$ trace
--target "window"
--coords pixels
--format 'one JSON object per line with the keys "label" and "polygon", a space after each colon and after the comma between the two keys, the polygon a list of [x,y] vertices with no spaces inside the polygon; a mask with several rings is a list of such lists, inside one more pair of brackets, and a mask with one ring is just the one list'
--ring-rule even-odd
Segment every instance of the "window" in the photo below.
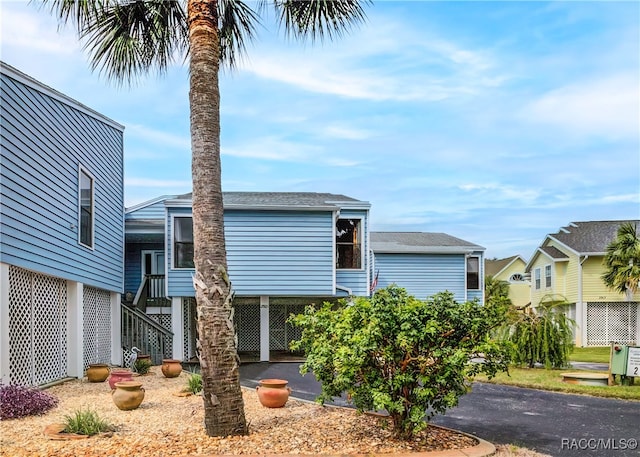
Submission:
{"label": "window", "polygon": [[522,282],[524,281],[524,277],[523,275],[519,273],[515,273],[510,277],[510,281],[513,282]]}
{"label": "window", "polygon": [[534,272],[535,284],[535,289],[538,290],[541,288],[541,273],[540,268],[536,268]]}
{"label": "window", "polygon": [[360,227],[361,221],[358,219],[338,219],[336,226],[336,269],[361,269],[361,232]]}
{"label": "window", "polygon": [[480,280],[479,261],[479,257],[467,257],[467,289],[472,290],[480,290]]}
{"label": "window", "polygon": [[191,217],[174,217],[174,259],[173,264],[175,268],[194,268],[194,264],[193,257],[194,253],[193,236],[193,221]]}
{"label": "window", "polygon": [[546,265],[545,268],[545,287],[547,288],[551,288],[551,265]]}
{"label": "window", "polygon": [[82,245],[93,248],[94,240],[94,181],[92,176],[87,173],[84,169],[80,168],[79,173],[79,241]]}

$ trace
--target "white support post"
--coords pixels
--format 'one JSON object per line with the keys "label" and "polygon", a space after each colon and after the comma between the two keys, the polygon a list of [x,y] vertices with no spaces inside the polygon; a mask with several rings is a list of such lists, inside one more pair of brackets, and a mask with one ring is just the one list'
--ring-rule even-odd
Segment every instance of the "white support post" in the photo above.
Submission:
{"label": "white support post", "polygon": [[264,361],[268,362],[269,360],[270,349],[269,344],[269,296],[260,296],[260,362]]}
{"label": "white support post", "polygon": [[67,336],[67,346],[68,376],[82,378],[84,375],[84,359],[83,318],[83,284],[75,281],[67,281],[67,308],[68,312],[67,319],[67,325],[68,329]]}
{"label": "white support post", "polygon": [[121,296],[119,293],[111,292],[110,296],[111,310],[111,364],[117,366],[122,366],[123,359],[122,342],[121,313]]}
{"label": "white support post", "polygon": [[9,265],[4,263],[0,263],[0,382],[5,385],[10,385],[10,357],[9,346],[10,342],[9,333],[10,329],[9,324]]}
{"label": "white support post", "polygon": [[581,301],[580,301],[575,304],[576,309],[575,324],[575,347],[585,347],[586,338],[586,332],[582,331],[585,329],[584,320],[585,312],[584,308],[585,304]]}
{"label": "white support post", "polygon": [[172,297],[171,302],[171,329],[173,333],[172,346],[172,358],[183,361],[185,359],[184,348],[184,316],[182,302],[182,297]]}

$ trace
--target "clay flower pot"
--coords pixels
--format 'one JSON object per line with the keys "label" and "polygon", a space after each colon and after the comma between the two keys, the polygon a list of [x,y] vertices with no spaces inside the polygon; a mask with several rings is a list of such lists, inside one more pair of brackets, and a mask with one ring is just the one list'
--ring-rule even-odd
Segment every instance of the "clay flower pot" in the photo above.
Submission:
{"label": "clay flower pot", "polygon": [[112,369],[108,380],[111,390],[115,389],[115,383],[123,381],[132,381],[133,373],[128,369]]}
{"label": "clay flower pot", "polygon": [[108,364],[89,364],[89,366],[86,370],[86,375],[89,382],[104,382],[108,377],[110,372]]}
{"label": "clay flower pot", "polygon": [[181,360],[171,359],[163,359],[163,363],[161,369],[164,376],[168,378],[173,378],[177,377],[181,374],[182,370]]}
{"label": "clay flower pot", "polygon": [[142,383],[137,381],[123,381],[115,383],[115,388],[112,392],[112,398],[116,406],[121,410],[132,410],[138,408],[144,399],[145,391],[142,387]]}
{"label": "clay flower pot", "polygon": [[257,394],[260,402],[263,406],[271,408],[279,408],[284,406],[288,399],[291,389],[287,387],[288,381],[280,379],[264,379],[259,381],[259,386],[256,387]]}

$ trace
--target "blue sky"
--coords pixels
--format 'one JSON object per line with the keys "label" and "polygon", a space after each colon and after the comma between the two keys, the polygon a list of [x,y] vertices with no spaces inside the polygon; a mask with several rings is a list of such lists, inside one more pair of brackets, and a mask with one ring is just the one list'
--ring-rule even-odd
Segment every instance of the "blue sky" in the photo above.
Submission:
{"label": "blue sky", "polygon": [[[370,202],[373,231],[440,231],[487,247],[487,257],[504,257],[517,254],[529,259],[544,237],[572,221],[640,218],[640,2],[403,2],[377,2],[367,8],[368,21],[339,41],[313,45],[292,42],[267,21],[238,70],[221,75],[223,189],[230,191],[306,191],[339,193]],[[89,71],[88,61],[71,28],[59,30],[56,21],[46,12],[26,3],[1,1],[1,60],[125,125],[125,205],[130,206],[164,194],[189,192],[191,187],[187,68],[178,61],[164,77],[148,76],[130,88],[122,88]]]}

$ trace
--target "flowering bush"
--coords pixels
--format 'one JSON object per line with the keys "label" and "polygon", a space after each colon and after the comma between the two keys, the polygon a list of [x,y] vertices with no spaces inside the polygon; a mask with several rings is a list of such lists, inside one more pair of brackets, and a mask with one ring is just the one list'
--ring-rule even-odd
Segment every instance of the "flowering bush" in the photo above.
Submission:
{"label": "flowering bush", "polygon": [[58,399],[52,395],[35,388],[13,385],[0,385],[0,420],[14,419],[32,415],[41,415],[54,407],[58,404]]}

